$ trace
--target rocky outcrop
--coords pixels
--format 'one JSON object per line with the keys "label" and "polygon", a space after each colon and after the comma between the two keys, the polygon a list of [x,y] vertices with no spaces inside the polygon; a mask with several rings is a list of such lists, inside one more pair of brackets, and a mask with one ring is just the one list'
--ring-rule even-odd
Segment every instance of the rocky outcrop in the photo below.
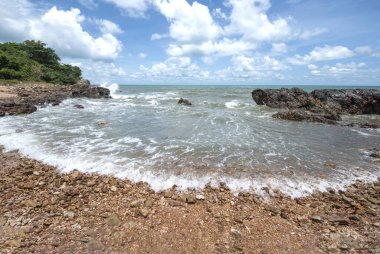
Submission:
{"label": "rocky outcrop", "polygon": [[[329,89],[315,90],[310,93],[298,88],[287,89],[282,87],[281,89],[257,89],[252,92],[252,97],[258,105],[265,105],[272,108],[285,108],[292,111],[278,113],[272,116],[275,118],[296,121],[303,121],[324,123],[331,124],[337,124],[341,119],[340,114],[380,114],[380,91],[375,89]],[[378,128],[379,124],[371,124],[364,123],[360,124],[347,124],[344,126],[350,126],[366,128]]]}
{"label": "rocky outcrop", "polygon": [[178,104],[189,106],[193,105],[192,104],[189,100],[181,98],[180,98],[178,102]]}
{"label": "rocky outcrop", "polygon": [[319,113],[352,114],[380,114],[380,91],[375,89],[329,89],[315,90],[310,93],[298,88],[286,89],[288,88],[282,88],[280,89],[257,89],[252,92],[252,97],[258,105],[265,105],[272,108],[303,109]]}
{"label": "rocky outcrop", "polygon": [[335,119],[340,119],[339,116],[333,115],[315,114],[311,113],[301,110],[290,110],[292,111],[281,112],[277,113],[272,116],[273,118],[286,120],[295,121],[302,121],[313,122],[331,124],[337,124],[337,120]]}
{"label": "rocky outcrop", "polygon": [[82,97],[98,99],[101,98],[111,98],[109,89],[101,87],[92,86],[88,80],[80,80],[77,84],[71,85],[36,84],[25,84],[15,85],[12,90],[17,96],[0,100],[0,116],[13,115],[26,114],[35,112],[37,110],[37,106],[47,104],[51,104],[55,106],[59,105],[64,100],[68,98],[75,98]]}

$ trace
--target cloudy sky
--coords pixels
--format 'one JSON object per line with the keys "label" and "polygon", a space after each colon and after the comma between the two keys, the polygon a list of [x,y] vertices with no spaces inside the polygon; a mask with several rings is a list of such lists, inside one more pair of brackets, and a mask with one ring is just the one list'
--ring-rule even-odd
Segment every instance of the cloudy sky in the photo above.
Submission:
{"label": "cloudy sky", "polygon": [[61,56],[63,62],[77,65],[82,69],[83,75],[94,83],[113,82],[124,84],[223,84],[300,85],[380,85],[380,0],[197,0],[71,0],[57,1],[49,0],[0,0],[0,41],[20,42],[27,39],[43,40]]}

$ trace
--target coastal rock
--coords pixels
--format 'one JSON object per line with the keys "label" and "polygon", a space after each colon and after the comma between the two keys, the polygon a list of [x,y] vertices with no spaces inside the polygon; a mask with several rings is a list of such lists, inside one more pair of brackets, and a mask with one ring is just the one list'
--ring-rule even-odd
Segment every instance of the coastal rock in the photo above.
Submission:
{"label": "coastal rock", "polygon": [[75,108],[80,109],[84,109],[84,106],[82,105],[76,104],[78,105],[74,105]]}
{"label": "coastal rock", "polygon": [[315,104],[310,94],[301,89],[297,88],[288,89],[286,88],[282,88],[280,89],[267,89],[263,90],[261,89],[257,89],[252,92],[252,97],[257,104],[258,105],[265,105],[272,108],[286,108],[290,109],[305,108],[310,108]]}
{"label": "coastal rock", "polygon": [[273,118],[286,120],[295,121],[302,121],[313,122],[329,124],[337,124],[336,120],[332,120],[331,118],[333,118],[338,119],[331,115],[315,114],[309,113],[305,111],[301,110],[293,110],[291,111],[281,112],[277,113],[272,116]]}
{"label": "coastal rock", "polygon": [[192,104],[189,100],[181,98],[180,98],[178,102],[178,104],[184,105],[191,106]]}

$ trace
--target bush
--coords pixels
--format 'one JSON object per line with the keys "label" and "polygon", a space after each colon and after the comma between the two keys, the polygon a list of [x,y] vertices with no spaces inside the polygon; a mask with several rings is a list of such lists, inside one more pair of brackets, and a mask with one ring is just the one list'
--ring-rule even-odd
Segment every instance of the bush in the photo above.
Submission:
{"label": "bush", "polygon": [[61,84],[73,84],[81,79],[81,71],[78,67],[60,63],[60,59],[53,49],[46,47],[46,44],[40,41],[28,40],[20,44],[18,43],[0,43],[0,79],[10,80],[31,81],[42,81]]}

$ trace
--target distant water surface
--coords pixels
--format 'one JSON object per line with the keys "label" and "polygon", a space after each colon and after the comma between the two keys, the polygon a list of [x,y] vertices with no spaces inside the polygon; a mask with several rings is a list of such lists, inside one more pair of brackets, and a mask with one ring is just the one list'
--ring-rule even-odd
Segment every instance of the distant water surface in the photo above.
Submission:
{"label": "distant water surface", "polygon": [[[380,131],[375,129],[364,129],[277,120],[270,117],[278,110],[255,104],[251,97],[251,92],[255,87],[249,86],[119,86],[115,84],[110,87],[113,92],[113,99],[108,100],[74,99],[67,100],[57,107],[47,106],[30,115],[0,118],[0,142],[8,149],[19,149],[22,153],[56,166],[65,171],[76,169],[114,175],[136,181],[146,181],[156,190],[162,190],[176,185],[180,189],[194,188],[199,190],[208,183],[216,185],[223,181],[234,191],[251,191],[262,194],[262,187],[277,188],[294,197],[304,196],[317,189],[322,191],[328,187],[341,188],[357,179],[372,181],[380,175],[380,164],[373,163],[366,149],[380,146]],[[345,116],[344,121],[361,121],[380,122],[380,116]],[[193,103],[191,107],[176,105],[180,97],[188,99]],[[325,87],[300,87],[308,91]],[[83,105],[84,109],[73,108],[75,104]],[[23,129],[22,133],[16,133],[15,129]],[[327,166],[326,164],[336,164],[336,168]]]}

